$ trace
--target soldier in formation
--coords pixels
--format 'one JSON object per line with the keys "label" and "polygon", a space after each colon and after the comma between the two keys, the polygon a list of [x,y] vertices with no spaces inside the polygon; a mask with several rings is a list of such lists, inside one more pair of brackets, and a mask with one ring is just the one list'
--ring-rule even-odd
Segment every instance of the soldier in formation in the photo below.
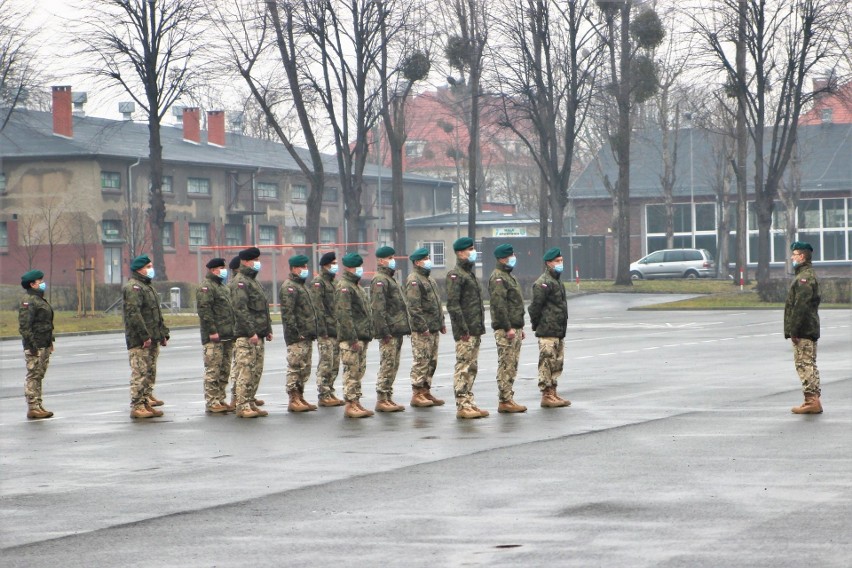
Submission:
{"label": "soldier in formation", "polygon": [[287,280],[282,284],[279,294],[284,335],[287,351],[287,373],[286,388],[289,398],[288,412],[303,412],[316,410],[317,406],[304,400],[304,387],[310,375],[312,362],[313,342],[317,337],[317,314],[308,289],[305,284],[311,274],[308,268],[309,258],[303,255],[294,255],[289,260],[290,273]]}
{"label": "soldier in formation", "polygon": [[237,368],[236,379],[236,406],[237,416],[243,418],[252,418],[266,416],[268,412],[259,408],[263,403],[256,396],[263,370],[265,350],[265,341],[272,341],[273,335],[267,295],[256,278],[261,269],[260,250],[254,246],[240,251],[241,266],[231,285],[231,298],[235,316],[235,345],[234,364]]}
{"label": "soldier in formation", "polygon": [[204,392],[206,412],[215,414],[226,413],[230,408],[227,403],[227,386],[232,364],[234,345],[234,335],[235,321],[229,289],[225,283],[229,274],[224,258],[212,258],[206,265],[208,272],[197,293],[197,308],[199,319],[205,372],[204,381]]}
{"label": "soldier in formation", "polygon": [[335,278],[338,272],[339,266],[334,252],[326,252],[320,259],[320,271],[310,283],[310,290],[317,317],[318,348],[319,360],[316,371],[317,377],[318,405],[324,407],[342,406],[344,402],[335,396],[334,384],[339,372],[339,363],[340,353],[337,338],[337,320],[335,314]]}
{"label": "soldier in formation", "polygon": [[157,363],[160,346],[165,347],[170,337],[161,312],[159,296],[152,284],[155,274],[152,261],[146,254],[141,254],[132,260],[130,279],[122,286],[123,314],[126,342],[131,370],[130,390],[131,402],[131,417],[142,419],[162,416],[163,412],[155,407],[164,405],[162,400],[156,398],[153,392],[156,380]]}
{"label": "soldier in formation", "polygon": [[26,364],[25,395],[28,407],[27,419],[45,419],[53,416],[53,412],[44,408],[42,398],[42,385],[54,347],[53,309],[44,296],[46,285],[43,272],[39,270],[30,270],[21,276],[21,285],[26,292],[19,305],[19,330],[22,340]]}
{"label": "soldier in formation", "polygon": [[344,397],[346,402],[344,415],[351,418],[362,418],[372,416],[374,412],[363,407],[359,402],[362,396],[361,382],[366,370],[366,350],[373,335],[372,316],[369,302],[360,281],[363,274],[363,258],[357,253],[348,253],[342,260],[344,267],[342,278],[336,283],[335,310],[337,321],[337,336],[343,368]]}
{"label": "soldier in formation", "polygon": [[560,280],[564,265],[561,251],[557,248],[551,248],[546,251],[543,257],[545,268],[544,273],[534,282],[532,290],[532,299],[528,310],[533,330],[538,340],[539,350],[538,373],[538,385],[542,395],[541,406],[545,408],[553,408],[570,406],[570,401],[561,398],[557,393],[557,384],[564,366],[564,338],[566,334],[568,317],[566,292]]}
{"label": "soldier in formation", "polygon": [[[234,362],[234,356],[235,349],[232,349],[232,355],[230,365],[230,373],[228,379],[230,385],[231,399],[229,403],[226,403],[229,412],[235,411],[236,407],[236,376],[237,368]],[[230,260],[228,264],[228,273],[229,277],[222,281],[226,283],[228,288],[229,294],[233,294],[233,287],[232,285],[234,277],[240,269],[241,263],[239,256],[237,255]],[[234,345],[236,343],[234,339]]]}
{"label": "soldier in formation", "polygon": [[477,375],[479,350],[482,336],[485,332],[484,321],[484,309],[480,285],[474,273],[477,252],[474,247],[474,241],[469,237],[461,237],[453,243],[457,261],[455,267],[449,271],[446,282],[447,292],[447,310],[450,315],[455,343],[456,361],[454,371],[454,389],[457,412],[457,418],[472,419],[488,417],[488,411],[479,409],[474,402],[473,387]]}
{"label": "soldier in formation", "polygon": [[517,372],[522,342],[525,338],[524,325],[525,308],[520,284],[511,273],[517,261],[511,244],[500,244],[495,249],[496,266],[489,279],[489,286],[491,325],[494,332],[498,355],[498,364],[497,379],[499,403],[498,413],[523,413],[528,408],[515,402],[513,387]]}
{"label": "soldier in formation", "polygon": [[393,386],[399,367],[403,337],[411,334],[407,308],[399,285],[394,276],[396,268],[395,249],[388,246],[381,246],[376,252],[378,268],[370,287],[370,293],[374,338],[379,341],[380,363],[376,386],[377,396],[376,412],[396,412],[405,410],[404,406],[398,404],[393,401]]}
{"label": "soldier in formation", "polygon": [[427,407],[444,405],[445,401],[437,398],[431,393],[432,381],[436,369],[440,334],[446,334],[443,310],[437,284],[431,276],[432,262],[427,248],[418,248],[409,255],[414,271],[406,278],[405,295],[410,318],[411,341],[413,360],[411,371],[412,398],[410,403],[412,407]]}

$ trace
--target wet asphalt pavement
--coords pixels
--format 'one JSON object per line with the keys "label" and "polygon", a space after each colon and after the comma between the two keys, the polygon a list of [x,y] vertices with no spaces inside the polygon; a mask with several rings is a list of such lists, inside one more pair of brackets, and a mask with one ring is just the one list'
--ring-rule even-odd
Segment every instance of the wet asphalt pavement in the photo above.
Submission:
{"label": "wet asphalt pavement", "polygon": [[[23,359],[18,341],[0,343],[0,566],[324,566],[328,565],[443,566],[851,566],[852,560],[852,310],[823,310],[818,360],[823,386],[824,415],[796,417],[788,409],[802,400],[788,342],[782,340],[780,311],[628,312],[627,308],[660,301],[644,295],[592,295],[571,300],[565,371],[558,392],[574,402],[568,409],[540,409],[536,381],[537,346],[530,332],[522,352],[515,400],[530,407],[525,415],[496,414],[496,352],[492,334],[484,336],[475,391],[477,403],[493,415],[477,421],[457,421],[452,403],[453,339],[442,336],[434,392],[449,404],[359,420],[344,419],[340,408],[301,414],[286,413],[284,346],[279,322],[267,355],[259,396],[267,401],[268,418],[245,420],[203,413],[201,349],[197,330],[175,330],[170,347],[162,349],[156,394],[166,402],[164,418],[133,422],[128,416],[128,364],[122,334],[59,338],[45,382],[45,406],[57,414],[46,421],[26,421],[23,394]],[[394,399],[407,404],[409,397],[410,344],[406,340]],[[366,407],[374,405],[378,348],[371,343],[364,389]]]}

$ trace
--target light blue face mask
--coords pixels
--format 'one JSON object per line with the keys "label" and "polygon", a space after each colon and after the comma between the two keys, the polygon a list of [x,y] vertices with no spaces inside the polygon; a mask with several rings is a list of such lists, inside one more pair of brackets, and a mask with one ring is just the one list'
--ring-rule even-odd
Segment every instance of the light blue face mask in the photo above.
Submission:
{"label": "light blue face mask", "polygon": [[254,261],[252,268],[255,272],[260,272],[261,268],[262,265],[260,261]]}
{"label": "light blue face mask", "polygon": [[514,256],[512,256],[508,258],[506,265],[510,268],[514,268],[518,259]]}
{"label": "light blue face mask", "polygon": [[478,255],[478,251],[474,250],[469,253],[468,260],[470,262],[475,263],[477,259]]}
{"label": "light blue face mask", "polygon": [[339,265],[337,264],[332,264],[328,269],[331,274],[337,274],[339,269]]}
{"label": "light blue face mask", "polygon": [[395,259],[391,259],[388,263],[387,267],[392,270],[395,270],[396,268],[396,261]]}
{"label": "light blue face mask", "polygon": [[46,290],[47,286],[46,282],[41,281],[43,282],[39,283],[38,288],[39,290],[44,291]]}
{"label": "light blue face mask", "polygon": [[304,280],[308,278],[310,273],[308,269],[302,269],[299,274],[299,277]]}
{"label": "light blue face mask", "polygon": [[564,265],[563,263],[559,263],[559,264],[554,265],[554,271],[558,273],[562,273],[564,269]]}
{"label": "light blue face mask", "polygon": [[427,270],[427,271],[432,269],[433,265],[431,259],[426,259],[428,260],[425,260],[422,266],[423,269]]}
{"label": "light blue face mask", "polygon": [[219,275],[218,275],[223,282],[227,280],[228,274],[228,269],[224,268],[222,268],[219,273]]}
{"label": "light blue face mask", "polygon": [[800,263],[797,261],[792,261],[792,267],[794,268],[798,267]]}
{"label": "light blue face mask", "polygon": [[152,280],[154,279],[156,273],[154,268],[153,267],[147,269],[146,272],[147,277]]}
{"label": "light blue face mask", "polygon": [[361,278],[363,276],[364,270],[362,266],[356,267],[354,274],[359,278]]}

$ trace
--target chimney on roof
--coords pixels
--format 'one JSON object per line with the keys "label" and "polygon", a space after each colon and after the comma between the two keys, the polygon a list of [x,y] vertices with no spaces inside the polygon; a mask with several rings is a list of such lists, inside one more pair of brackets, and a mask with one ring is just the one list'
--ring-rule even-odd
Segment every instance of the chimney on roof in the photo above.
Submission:
{"label": "chimney on roof", "polygon": [[85,113],[84,106],[87,101],[87,92],[72,92],[71,94],[73,106],[73,116],[85,117]]}
{"label": "chimney on roof", "polygon": [[207,140],[208,144],[219,147],[225,147],[225,115],[223,110],[216,110],[214,111],[208,111],[207,116],[208,135]]}
{"label": "chimney on roof", "polygon": [[53,131],[54,135],[66,138],[73,138],[72,101],[71,86],[52,86],[52,99]]}
{"label": "chimney on roof", "polygon": [[183,140],[190,143],[196,144],[200,144],[200,111],[198,107],[187,107],[183,109]]}
{"label": "chimney on roof", "polygon": [[135,104],[132,100],[128,102],[118,102],[118,108],[119,112],[123,115],[123,120],[128,121],[132,121],[132,115],[135,111]]}

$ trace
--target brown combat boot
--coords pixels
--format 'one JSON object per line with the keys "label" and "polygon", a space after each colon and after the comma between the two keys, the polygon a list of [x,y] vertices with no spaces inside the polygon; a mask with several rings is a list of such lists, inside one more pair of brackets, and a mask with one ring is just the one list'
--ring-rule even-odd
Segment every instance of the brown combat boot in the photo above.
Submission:
{"label": "brown combat boot", "polygon": [[249,404],[250,408],[255,412],[256,412],[259,417],[264,417],[269,415],[268,411],[263,410],[257,407],[256,401],[251,401]]}
{"label": "brown combat boot", "polygon": [[130,415],[131,418],[138,418],[142,419],[155,417],[154,416],[153,412],[148,410],[148,407],[146,405],[142,405],[135,407],[131,410]]}
{"label": "brown combat boot", "polygon": [[373,416],[373,412],[363,408],[358,401],[352,401],[346,403],[344,411],[344,415],[349,418],[361,418]]}
{"label": "brown combat boot", "polygon": [[306,406],[308,411],[314,411],[318,409],[317,405],[315,405],[305,400],[302,389],[301,388],[298,392],[300,402],[305,406]]}
{"label": "brown combat boot", "polygon": [[804,393],[804,402],[802,405],[792,408],[791,412],[795,414],[818,414],[823,412],[823,410],[819,396],[811,393]]}
{"label": "brown combat boot", "polygon": [[288,412],[306,412],[310,410],[307,405],[302,403],[302,400],[297,390],[293,390],[288,392],[289,397]]}
{"label": "brown combat boot", "polygon": [[552,397],[561,402],[565,403],[564,406],[570,406],[571,404],[570,400],[565,399],[559,396],[557,392],[557,388],[558,387],[555,386],[551,387],[551,391]]}
{"label": "brown combat boot", "polygon": [[236,411],[236,416],[240,418],[255,418],[261,415],[257,411],[248,404],[244,404],[243,406]]}
{"label": "brown combat boot", "polygon": [[445,400],[439,399],[432,395],[431,391],[431,387],[424,387],[424,393],[425,397],[432,402],[434,406],[441,406],[445,404]]}
{"label": "brown combat boot", "polygon": [[516,403],[514,400],[508,400],[499,402],[498,407],[498,413],[522,413],[527,411],[527,407]]}
{"label": "brown combat boot", "polygon": [[151,404],[145,404],[145,408],[151,413],[152,413],[153,417],[162,417],[164,414],[164,412],[160,410],[154,408],[149,405]]}
{"label": "brown combat boot", "polygon": [[49,411],[39,405],[30,407],[27,413],[27,419],[44,419],[49,418],[53,416],[53,412]]}
{"label": "brown combat boot", "polygon": [[403,411],[405,407],[395,404],[391,399],[378,399],[375,408],[376,412],[396,412]]}
{"label": "brown combat boot", "polygon": [[413,387],[412,389],[413,395],[410,404],[413,407],[430,407],[436,405],[426,394],[427,389],[420,387]]}
{"label": "brown combat boot", "polygon": [[457,409],[456,417],[459,419],[478,419],[484,417],[479,410],[473,407],[469,407],[465,406]]}
{"label": "brown combat boot", "polygon": [[262,399],[257,399],[257,398],[253,400],[255,406],[263,406],[265,405],[265,401]]}
{"label": "brown combat boot", "polygon": [[332,407],[341,406],[345,404],[343,400],[337,399],[334,395],[330,395],[323,398],[318,399],[318,406],[323,407]]}
{"label": "brown combat boot", "polygon": [[556,408],[569,406],[570,402],[563,399],[559,399],[555,394],[555,387],[547,387],[542,391],[541,408]]}
{"label": "brown combat boot", "polygon": [[480,413],[481,418],[482,417],[488,417],[490,414],[490,412],[486,410],[481,409],[475,405],[474,404],[473,409]]}
{"label": "brown combat boot", "polygon": [[152,393],[148,398],[147,403],[149,406],[154,407],[162,406],[164,405],[164,401],[156,398]]}
{"label": "brown combat boot", "polygon": [[226,413],[231,409],[226,405],[219,402],[215,402],[215,403],[211,405],[206,407],[206,412],[213,414]]}

